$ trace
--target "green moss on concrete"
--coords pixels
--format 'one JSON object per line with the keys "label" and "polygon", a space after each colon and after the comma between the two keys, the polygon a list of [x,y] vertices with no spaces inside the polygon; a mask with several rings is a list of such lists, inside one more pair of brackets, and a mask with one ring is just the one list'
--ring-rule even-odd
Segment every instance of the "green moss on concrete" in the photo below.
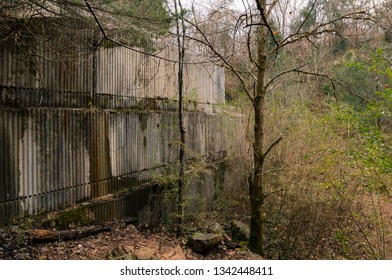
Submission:
{"label": "green moss on concrete", "polygon": [[43,223],[43,227],[53,226],[57,229],[67,229],[79,226],[84,226],[93,224],[94,220],[94,214],[90,209],[91,205],[80,206],[80,207],[60,212],[53,220],[49,220]]}

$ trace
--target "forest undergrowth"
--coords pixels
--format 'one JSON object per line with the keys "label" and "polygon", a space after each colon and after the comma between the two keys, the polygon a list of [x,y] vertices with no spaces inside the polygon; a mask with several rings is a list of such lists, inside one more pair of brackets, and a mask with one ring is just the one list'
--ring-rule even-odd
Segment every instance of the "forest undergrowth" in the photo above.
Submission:
{"label": "forest undergrowth", "polygon": [[[390,187],[391,183],[389,150],[378,149],[372,140],[367,139],[360,120],[349,106],[313,97],[312,102],[296,102],[283,109],[284,104],[278,95],[269,109],[268,138],[270,142],[283,135],[283,141],[269,156],[265,170],[266,176],[265,250],[267,259],[392,259],[392,219]],[[221,219],[247,219],[248,194],[245,186],[233,186],[229,184],[215,204],[215,209]],[[390,134],[384,134],[384,141],[390,141]]]}
{"label": "forest undergrowth", "polygon": [[[265,126],[266,146],[280,137],[284,138],[268,156],[264,170],[265,176],[265,257],[272,259],[392,259],[392,203],[391,199],[392,173],[392,157],[391,86],[392,77],[388,55],[389,50],[350,49],[328,65],[330,76],[344,83],[345,87],[337,87],[333,90],[330,82],[317,77],[296,78],[292,76],[277,90],[270,93],[266,108],[267,113]],[[243,202],[233,201],[233,196],[221,198],[220,211],[235,212],[234,205],[238,206],[238,213],[247,213],[244,207],[248,198],[246,191],[232,190],[228,193],[236,193],[236,198],[242,198]],[[242,106],[242,111],[247,113],[247,108]]]}

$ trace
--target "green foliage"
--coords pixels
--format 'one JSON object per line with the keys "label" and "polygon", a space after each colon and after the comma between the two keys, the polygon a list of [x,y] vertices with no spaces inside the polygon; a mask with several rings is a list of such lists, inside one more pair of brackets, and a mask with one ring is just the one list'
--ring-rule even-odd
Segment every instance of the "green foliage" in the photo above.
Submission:
{"label": "green foliage", "polygon": [[117,18],[116,28],[120,28],[121,36],[125,36],[126,41],[134,46],[147,47],[151,44],[151,39],[158,35],[163,35],[167,33],[170,27],[170,21],[169,16],[165,8],[165,4],[163,0],[133,0],[129,1],[121,0],[113,0],[109,1],[104,1],[104,5],[107,5],[107,9]]}
{"label": "green foliage", "polygon": [[193,106],[196,110],[198,104],[200,101],[199,93],[198,93],[196,88],[194,88],[187,92],[185,96],[185,101],[189,104],[193,104]]}
{"label": "green foliage", "polygon": [[388,55],[383,49],[379,49],[373,54],[371,62],[371,66],[368,68],[370,72],[375,73],[383,77],[382,81],[383,85],[379,87],[379,90],[375,92],[375,97],[373,101],[369,104],[369,108],[375,116],[379,118],[383,117],[390,118],[392,117],[392,68],[390,58],[389,60]]}
{"label": "green foliage", "polygon": [[[378,50],[374,52],[370,49],[364,48],[360,50],[350,50],[345,53],[340,60],[340,62],[333,67],[332,72],[335,79],[339,81],[339,85],[337,88],[337,94],[339,99],[353,106],[358,110],[368,110],[372,107],[379,107],[383,104],[385,114],[387,107],[390,107],[390,101],[391,73],[392,71],[388,65],[387,56],[383,50]],[[325,84],[322,91],[326,94],[331,94],[332,89],[329,85]]]}
{"label": "green foliage", "polygon": [[[289,96],[290,92],[286,92],[270,95],[274,100],[268,102],[268,116],[266,126],[267,144],[281,135],[286,135],[278,148],[269,155],[265,170],[269,172],[266,178],[267,211],[266,232],[266,256],[270,258],[298,259],[318,257],[325,258],[385,258],[385,237],[388,233],[382,207],[371,200],[386,202],[390,196],[392,181],[392,150],[391,131],[386,130],[384,126],[379,124],[380,117],[386,120],[386,108],[390,103],[389,89],[384,87],[376,94],[375,78],[369,77],[382,77],[384,83],[389,63],[382,63],[386,58],[384,53],[373,68],[380,69],[378,73],[373,70],[371,60],[361,62],[362,54],[351,50],[342,58],[342,62],[334,67],[345,71],[344,78],[357,87],[368,87],[365,97],[373,102],[362,102],[358,97],[350,99],[350,93],[338,86],[340,101],[332,101],[319,96],[301,103],[293,100],[289,103],[280,102],[281,95]],[[371,86],[361,80],[361,75],[366,77]],[[323,88],[325,92],[333,89],[326,85]],[[343,90],[347,96],[343,101]]]}
{"label": "green foliage", "polygon": [[386,180],[389,174],[392,173],[392,151],[389,143],[387,143],[382,131],[372,119],[372,108],[365,111],[359,112],[347,105],[334,105],[331,109],[331,113],[325,117],[326,122],[329,122],[334,125],[334,130],[344,137],[345,141],[349,141],[353,144],[349,146],[344,150],[340,151],[337,155],[351,170],[355,170],[347,181],[355,181],[364,188],[364,191],[372,192],[376,191],[380,193],[390,193],[390,185]]}
{"label": "green foliage", "polygon": [[[142,47],[147,49],[151,49],[153,40],[158,36],[166,35],[171,25],[171,21],[165,5],[165,0],[92,0],[87,2],[91,5],[94,14],[107,35],[112,38],[132,46]],[[83,0],[51,1],[44,1],[41,3],[34,1],[15,1],[7,0],[10,4],[6,4],[4,8],[4,13],[0,14],[0,28],[2,35],[9,36],[17,31],[14,25],[16,20],[20,23],[26,23],[30,25],[28,31],[36,31],[45,26],[45,34],[48,30],[55,31],[59,34],[64,34],[71,33],[69,40],[75,43],[75,39],[83,33],[77,34],[78,29],[95,28],[97,27],[94,17],[87,8]],[[67,36],[60,36],[62,40]]]}
{"label": "green foliage", "polygon": [[341,246],[343,252],[345,257],[349,257],[350,250],[349,237],[345,232],[344,229],[337,229],[336,232],[336,237]]}

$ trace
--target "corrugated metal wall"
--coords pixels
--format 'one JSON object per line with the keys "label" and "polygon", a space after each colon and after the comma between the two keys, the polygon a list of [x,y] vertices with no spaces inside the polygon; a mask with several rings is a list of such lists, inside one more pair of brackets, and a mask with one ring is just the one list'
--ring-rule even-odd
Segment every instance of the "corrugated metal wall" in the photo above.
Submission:
{"label": "corrugated metal wall", "polygon": [[[3,41],[0,47],[0,225],[4,225],[11,217],[21,217],[43,211],[51,211],[112,193],[130,185],[137,185],[149,180],[165,165],[175,163],[178,156],[178,127],[176,85],[176,65],[171,59],[176,56],[174,48],[167,48],[159,53],[161,59],[119,46],[99,47],[96,52],[88,45],[67,49],[67,55],[61,55],[61,39],[47,40],[45,47],[39,44],[30,46],[29,50],[21,50],[11,42]],[[187,134],[188,159],[197,155],[205,155],[212,159],[217,159],[226,155],[234,145],[227,138],[228,130],[235,127],[241,119],[214,113],[216,109],[224,100],[224,70],[213,65],[186,65],[186,86],[189,104],[185,119]],[[227,125],[228,121],[236,125]]]}

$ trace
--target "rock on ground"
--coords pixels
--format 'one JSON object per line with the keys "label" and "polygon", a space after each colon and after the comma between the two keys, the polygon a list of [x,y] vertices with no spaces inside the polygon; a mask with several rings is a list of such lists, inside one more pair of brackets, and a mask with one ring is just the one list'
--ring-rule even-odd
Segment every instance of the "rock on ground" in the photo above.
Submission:
{"label": "rock on ground", "polygon": [[235,220],[231,221],[231,226],[232,236],[233,240],[240,241],[248,241],[250,237],[250,230],[249,226],[242,222],[240,221]]}
{"label": "rock on ground", "polygon": [[189,241],[188,240],[187,246],[193,250],[193,251],[198,253],[205,254],[212,250],[213,249],[219,246],[223,240],[223,238],[221,234],[214,234],[198,233],[194,235],[193,235]]}

